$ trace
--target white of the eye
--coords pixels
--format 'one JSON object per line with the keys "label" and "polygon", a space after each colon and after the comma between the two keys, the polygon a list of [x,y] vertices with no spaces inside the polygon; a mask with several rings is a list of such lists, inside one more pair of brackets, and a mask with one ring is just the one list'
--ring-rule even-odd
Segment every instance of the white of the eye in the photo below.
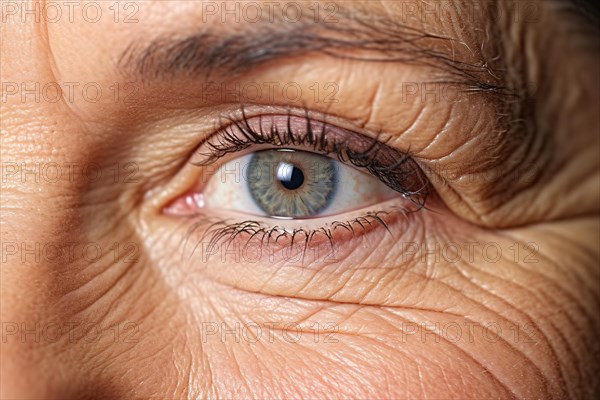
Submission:
{"label": "white of the eye", "polygon": [[248,167],[253,155],[254,154],[249,154],[230,161],[222,166],[210,177],[204,190],[204,194],[205,208],[211,209],[232,210],[248,213],[250,215],[264,215],[264,213],[254,201],[248,188],[248,179],[255,179],[258,178],[249,174]]}

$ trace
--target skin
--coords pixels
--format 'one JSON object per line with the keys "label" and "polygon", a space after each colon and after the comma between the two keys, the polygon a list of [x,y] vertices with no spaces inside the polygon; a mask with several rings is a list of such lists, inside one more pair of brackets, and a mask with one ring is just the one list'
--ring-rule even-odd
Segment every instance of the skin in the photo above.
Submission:
{"label": "skin", "polygon": [[[226,82],[297,82],[308,94],[312,83],[336,82],[338,103],[331,104],[308,95],[294,103],[279,92],[248,105],[250,116],[261,115],[267,107],[282,115],[291,105],[329,116],[330,123],[368,135],[385,132],[392,147],[411,152],[436,190],[426,210],[388,220],[391,234],[378,225],[354,236],[338,231],[336,253],[326,262],[313,255],[330,251],[322,237],[302,263],[262,257],[256,262],[218,254],[204,260],[191,243],[202,242],[205,226],[188,235],[193,218],[164,210],[196,186],[203,169],[187,162],[202,140],[216,131],[215,122],[227,110],[239,116],[239,109],[224,101],[201,101],[193,96],[202,82],[183,77],[147,85],[138,80],[133,102],[115,101],[111,85],[133,81],[117,71],[116,62],[129,43],[176,32],[192,32],[204,15],[198,3],[140,2],[136,24],[115,23],[109,3],[102,3],[104,17],[95,24],[80,18],[49,24],[12,17],[2,22],[2,82],[25,82],[96,82],[104,91],[98,102],[86,101],[76,88],[74,101],[15,95],[12,87],[2,85],[2,247],[1,298],[2,341],[0,386],[2,398],[206,398],[590,398],[600,393],[599,373],[600,231],[600,139],[597,32],[582,37],[574,31],[589,24],[576,14],[567,16],[552,1],[539,1],[535,19],[519,18],[502,2],[499,35],[491,35],[492,44],[481,47],[488,16],[472,17],[473,35],[445,20],[426,23],[425,29],[457,38],[456,57],[475,62],[492,48],[503,49],[490,67],[518,75],[536,89],[532,104],[535,126],[530,154],[544,142],[544,149],[526,160],[517,149],[502,157],[496,152],[506,141],[491,134],[506,122],[498,117],[499,105],[478,93],[459,102],[402,96],[400,82],[424,82],[433,73],[429,66],[377,62],[307,54],[265,64],[234,77],[216,72],[216,79]],[[62,179],[50,179],[52,172],[21,175],[22,162],[30,169],[57,163],[62,166]],[[202,27],[218,35],[249,25],[242,20],[239,27],[209,18]],[[389,2],[369,2],[367,9],[399,18],[402,11]],[[241,213],[209,210],[210,216],[245,220]],[[518,171],[510,185],[493,177],[506,170]],[[98,180],[85,176],[82,169],[89,165],[103,174]],[[406,22],[413,27],[424,27],[419,18]],[[55,258],[52,245],[64,248]]]}

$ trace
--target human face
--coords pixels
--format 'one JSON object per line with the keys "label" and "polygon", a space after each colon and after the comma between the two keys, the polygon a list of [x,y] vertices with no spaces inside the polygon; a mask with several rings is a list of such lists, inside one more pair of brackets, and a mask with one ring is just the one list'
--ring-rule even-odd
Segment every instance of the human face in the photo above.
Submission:
{"label": "human face", "polygon": [[600,190],[599,51],[596,11],[576,1],[398,1],[260,1],[2,2],[2,141],[1,398],[201,398],[586,398],[598,393]]}

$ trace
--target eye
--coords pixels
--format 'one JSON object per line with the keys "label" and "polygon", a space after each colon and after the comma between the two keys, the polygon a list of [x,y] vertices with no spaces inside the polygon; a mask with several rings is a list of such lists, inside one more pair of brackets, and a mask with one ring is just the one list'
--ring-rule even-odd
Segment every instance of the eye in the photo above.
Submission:
{"label": "eye", "polygon": [[223,165],[208,181],[202,195],[205,207],[209,209],[223,209],[249,213],[249,215],[291,219],[303,219],[330,216],[359,209],[400,196],[373,176],[368,175],[329,157],[308,152],[289,149],[269,149],[255,152],[235,159]]}
{"label": "eye", "polygon": [[385,231],[391,232],[389,226],[412,213],[423,209],[431,186],[417,163],[408,153],[387,145],[381,137],[376,138],[310,118],[308,114],[303,117],[295,115],[261,115],[249,118],[242,109],[242,119],[231,117],[229,124],[215,133],[201,144],[190,160],[197,177],[189,190],[167,206],[165,212],[170,215],[188,216],[194,219],[192,230],[202,230],[200,242],[210,233],[210,244],[223,240],[239,239],[245,247],[253,239],[268,243],[274,237],[293,246],[299,234],[304,237],[306,249],[312,240],[322,236],[333,246],[334,242],[351,240],[358,233],[374,230],[378,224]]}

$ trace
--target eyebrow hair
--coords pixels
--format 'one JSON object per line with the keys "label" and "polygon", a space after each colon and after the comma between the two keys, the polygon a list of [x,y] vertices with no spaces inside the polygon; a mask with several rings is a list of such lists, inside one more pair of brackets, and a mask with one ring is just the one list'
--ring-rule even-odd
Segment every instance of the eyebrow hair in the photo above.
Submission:
{"label": "eyebrow hair", "polygon": [[[168,36],[156,39],[147,44],[133,43],[120,55],[118,66],[124,75],[133,74],[145,80],[168,79],[181,76],[209,75],[214,72],[233,74],[241,74],[273,61],[315,53],[342,59],[378,62],[391,62],[429,66],[437,72],[435,82],[463,85],[467,90],[501,92],[505,89],[497,74],[492,71],[480,51],[475,51],[465,43],[452,38],[431,33],[399,23],[388,16],[371,13],[350,13],[344,10],[335,15],[340,18],[335,23],[305,19],[293,24],[282,20],[250,24],[242,32],[217,34],[204,31],[185,36]],[[465,46],[477,57],[477,61],[458,59],[454,50],[458,45]]]}

